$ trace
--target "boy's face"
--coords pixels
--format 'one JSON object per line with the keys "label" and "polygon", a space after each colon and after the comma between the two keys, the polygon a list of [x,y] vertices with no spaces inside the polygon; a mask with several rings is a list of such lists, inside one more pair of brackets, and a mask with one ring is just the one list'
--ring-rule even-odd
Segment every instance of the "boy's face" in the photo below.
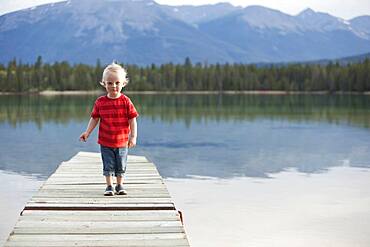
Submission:
{"label": "boy's face", "polygon": [[109,73],[103,82],[107,92],[110,97],[117,97],[120,93],[125,84],[124,85],[125,78],[120,78],[120,77],[117,73],[113,72]]}

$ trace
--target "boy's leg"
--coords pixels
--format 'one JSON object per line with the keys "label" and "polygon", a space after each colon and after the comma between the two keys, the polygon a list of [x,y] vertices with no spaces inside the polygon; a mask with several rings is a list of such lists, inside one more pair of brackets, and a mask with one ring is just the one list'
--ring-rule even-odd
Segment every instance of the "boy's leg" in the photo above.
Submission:
{"label": "boy's leg", "polygon": [[105,176],[105,178],[107,186],[113,186],[113,181],[112,176],[108,175],[110,176]]}
{"label": "boy's leg", "polygon": [[114,195],[113,184],[113,182],[112,177],[115,172],[114,166],[115,162],[115,158],[114,149],[107,147],[101,145],[101,153],[103,165],[103,174],[105,177],[106,182],[107,186],[104,195],[109,196],[110,196]]}
{"label": "boy's leg", "polygon": [[123,177],[122,176],[118,176],[116,177],[117,183],[118,184],[123,184]]}
{"label": "boy's leg", "polygon": [[125,173],[127,164],[127,160],[128,148],[126,147],[122,148],[117,149],[116,158],[115,174],[116,178],[117,184],[115,189],[117,194],[122,195],[126,194],[126,192],[123,188],[122,183],[123,185],[123,177]]}
{"label": "boy's leg", "polygon": [[128,148],[126,147],[122,147],[124,148],[117,148],[115,153],[116,157],[115,164],[115,175],[117,180],[117,184],[122,184],[123,182],[123,177],[126,171],[127,162]]}

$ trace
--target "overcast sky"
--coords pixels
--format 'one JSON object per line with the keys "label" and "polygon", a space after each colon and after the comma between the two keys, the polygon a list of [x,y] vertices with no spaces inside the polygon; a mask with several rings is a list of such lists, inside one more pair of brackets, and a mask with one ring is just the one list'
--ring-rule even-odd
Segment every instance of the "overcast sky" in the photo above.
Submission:
{"label": "overcast sky", "polygon": [[[154,0],[160,4],[177,5],[185,5],[183,4],[197,5],[222,2],[229,2],[236,6],[240,6],[259,5],[279,10],[287,14],[295,15],[306,8],[310,8],[316,11],[325,12],[335,16],[347,19],[362,15],[370,15],[370,0],[327,0],[230,0],[226,1],[210,0]],[[56,2],[59,0],[0,0],[0,15],[17,10],[51,2]]]}

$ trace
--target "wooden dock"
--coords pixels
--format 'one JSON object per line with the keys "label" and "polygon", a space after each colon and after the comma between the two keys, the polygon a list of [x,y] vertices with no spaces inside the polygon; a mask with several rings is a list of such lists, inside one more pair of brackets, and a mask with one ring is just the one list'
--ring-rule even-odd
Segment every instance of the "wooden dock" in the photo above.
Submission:
{"label": "wooden dock", "polygon": [[102,174],[102,165],[99,153],[80,152],[70,160],[62,163],[43,185],[35,196],[27,203],[5,245],[6,247],[25,246],[56,247],[87,246],[189,246],[187,238],[180,217],[165,185],[154,164],[149,162],[144,156],[129,156],[126,174],[124,181],[124,187],[128,194],[124,195],[109,197],[103,195],[105,184]]}

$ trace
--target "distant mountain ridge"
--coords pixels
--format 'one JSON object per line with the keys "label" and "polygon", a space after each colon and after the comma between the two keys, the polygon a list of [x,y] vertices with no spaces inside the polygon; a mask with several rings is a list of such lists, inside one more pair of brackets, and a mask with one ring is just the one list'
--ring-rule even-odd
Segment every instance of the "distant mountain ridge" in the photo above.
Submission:
{"label": "distant mountain ridge", "polygon": [[95,64],[98,58],[104,63],[110,62],[114,59],[126,63],[145,65],[153,63],[159,64],[171,62],[182,63],[187,56],[194,62],[222,63],[229,62],[245,63],[307,61],[343,57],[370,52],[370,16],[362,16],[346,20],[308,9],[295,16],[288,15],[279,11],[259,6],[251,6],[243,8],[224,3],[199,6],[171,6],[161,5],[149,0],[71,0],[70,1],[48,4],[7,14],[0,16],[0,63],[5,63],[14,58],[27,62],[34,62],[37,56],[41,55],[46,62],[66,60],[73,63],[82,63]]}
{"label": "distant mountain ridge", "polygon": [[311,61],[308,63],[327,65],[325,64],[334,63],[338,63],[342,65],[345,65],[351,63],[358,63],[363,62],[367,59],[370,60],[370,53],[366,53],[364,54],[356,55],[352,56],[339,58],[330,60],[326,59],[315,61]]}

